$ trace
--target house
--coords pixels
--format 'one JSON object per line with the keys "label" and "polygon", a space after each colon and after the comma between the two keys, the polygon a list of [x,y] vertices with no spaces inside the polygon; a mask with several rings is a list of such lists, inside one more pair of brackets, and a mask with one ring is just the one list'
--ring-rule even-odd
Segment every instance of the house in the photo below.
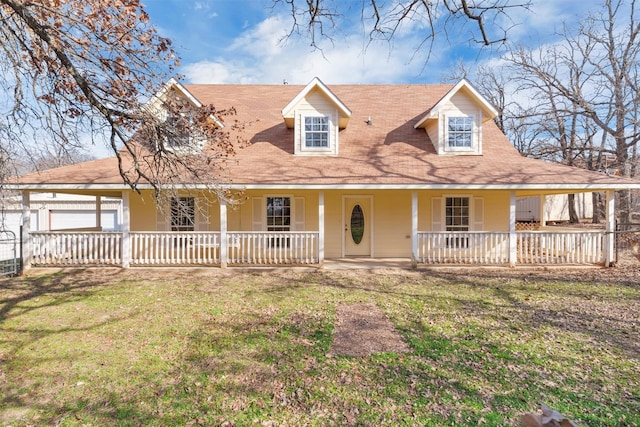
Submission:
{"label": "house", "polygon": [[326,85],[317,77],[306,85],[182,85],[171,81],[171,89],[193,102],[237,109],[237,120],[247,123],[243,134],[248,142],[228,165],[228,189],[243,191],[245,203],[232,206],[204,188],[185,180],[184,193],[158,206],[151,186],[141,182],[136,193],[123,183],[114,157],[22,176],[12,188],[22,191],[25,206],[32,191],[50,191],[123,198],[122,232],[64,234],[29,231],[28,219],[24,229],[28,244],[25,262],[35,265],[202,265],[323,264],[326,259],[357,258],[401,258],[414,265],[449,264],[515,265],[526,264],[610,264],[613,259],[613,236],[605,232],[562,230],[516,231],[516,199],[520,197],[601,191],[607,193],[607,232],[614,229],[615,190],[640,188],[637,181],[522,157],[492,121],[498,112],[465,80],[453,85]]}

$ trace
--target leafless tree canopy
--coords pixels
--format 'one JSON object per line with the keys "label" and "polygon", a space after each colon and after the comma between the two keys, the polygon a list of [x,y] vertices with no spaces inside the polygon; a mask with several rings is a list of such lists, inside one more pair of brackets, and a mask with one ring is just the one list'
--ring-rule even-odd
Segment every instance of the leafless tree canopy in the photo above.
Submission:
{"label": "leafless tree canopy", "polygon": [[396,1],[364,0],[353,10],[355,2],[342,2],[338,0],[273,0],[274,6],[286,7],[292,19],[292,24],[288,37],[295,35],[305,35],[309,37],[311,46],[318,48],[320,41],[324,39],[333,40],[348,16],[358,14],[370,41],[383,40],[392,43],[399,31],[404,27],[411,26],[412,30],[421,34],[420,50],[428,57],[435,38],[440,33],[461,32],[466,23],[471,23],[470,39],[482,45],[487,46],[506,42],[508,29],[513,25],[509,13],[512,9],[528,9],[532,3],[527,0],[514,2],[506,0],[438,0],[432,1],[422,0]]}
{"label": "leafless tree canopy", "polygon": [[[520,47],[505,55],[506,65],[493,69],[481,68],[472,71],[464,71],[465,76],[470,75],[479,91],[490,99],[507,90],[518,102],[493,99],[499,109],[501,126],[521,153],[525,155],[624,176],[637,176],[640,165],[638,146],[640,139],[640,92],[638,82],[640,74],[640,24],[637,20],[638,6],[637,1],[604,0],[600,8],[592,11],[575,27],[565,27],[555,43],[535,49]],[[621,220],[628,223],[634,202],[627,193],[619,193],[619,209]]]}

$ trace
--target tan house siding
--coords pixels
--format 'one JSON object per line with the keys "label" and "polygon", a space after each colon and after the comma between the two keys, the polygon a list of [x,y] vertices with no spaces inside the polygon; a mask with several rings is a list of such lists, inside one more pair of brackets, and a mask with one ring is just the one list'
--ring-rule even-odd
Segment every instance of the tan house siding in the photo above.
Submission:
{"label": "tan house siding", "polygon": [[131,231],[157,231],[157,216],[155,199],[152,191],[144,190],[139,194],[131,190],[129,198],[130,208],[130,227]]}
{"label": "tan house siding", "polygon": [[374,241],[374,252],[376,257],[394,257],[398,256],[409,257],[411,253],[411,191],[401,191],[382,192],[380,191],[373,192],[374,198],[374,211],[375,218]]}

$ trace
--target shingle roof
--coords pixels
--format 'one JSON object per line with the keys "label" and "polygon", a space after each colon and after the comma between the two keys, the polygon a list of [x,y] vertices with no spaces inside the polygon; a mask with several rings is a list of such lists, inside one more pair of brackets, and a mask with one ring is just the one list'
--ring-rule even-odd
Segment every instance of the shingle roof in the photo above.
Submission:
{"label": "shingle roof", "polygon": [[[414,185],[429,187],[438,185],[506,186],[590,185],[607,187],[617,184],[627,186],[638,182],[579,169],[522,157],[491,120],[483,124],[483,156],[438,156],[425,131],[413,127],[455,85],[329,85],[330,89],[352,112],[348,126],[339,132],[339,155],[332,157],[293,156],[294,130],[286,128],[281,111],[304,87],[296,85],[185,85],[186,89],[204,104],[212,103],[219,109],[234,107],[238,115],[231,118],[247,124],[243,135],[249,142],[247,146],[238,150],[235,158],[229,163],[229,177],[233,184],[274,186],[301,185],[333,186],[342,185],[364,186],[387,185],[393,186]],[[110,158],[23,176],[20,182],[58,184],[86,183],[97,185],[122,183],[115,158]],[[366,124],[370,116],[372,124]]]}

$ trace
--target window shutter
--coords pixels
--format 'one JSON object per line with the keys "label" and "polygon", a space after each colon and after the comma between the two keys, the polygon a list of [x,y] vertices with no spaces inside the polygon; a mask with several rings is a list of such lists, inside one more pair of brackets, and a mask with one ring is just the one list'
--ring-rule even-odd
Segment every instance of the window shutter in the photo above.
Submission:
{"label": "window shutter", "polygon": [[293,231],[305,231],[305,201],[303,197],[294,197],[294,212]]}
{"label": "window shutter", "polygon": [[263,231],[265,230],[263,222],[263,216],[265,211],[264,204],[264,199],[260,197],[256,197],[252,199],[252,231]]}
{"label": "window shutter", "polygon": [[472,231],[482,231],[484,227],[484,198],[473,198],[473,222],[472,227],[473,225]]}
{"label": "window shutter", "polygon": [[442,198],[432,198],[432,231],[443,231],[442,214]]}
{"label": "window shutter", "polygon": [[194,231],[209,231],[209,204],[206,199],[200,197],[195,199],[195,218]]}
{"label": "window shutter", "polygon": [[155,201],[161,205],[156,207],[156,231],[170,231],[170,219],[171,221],[170,205],[169,201],[164,199],[160,201]]}

